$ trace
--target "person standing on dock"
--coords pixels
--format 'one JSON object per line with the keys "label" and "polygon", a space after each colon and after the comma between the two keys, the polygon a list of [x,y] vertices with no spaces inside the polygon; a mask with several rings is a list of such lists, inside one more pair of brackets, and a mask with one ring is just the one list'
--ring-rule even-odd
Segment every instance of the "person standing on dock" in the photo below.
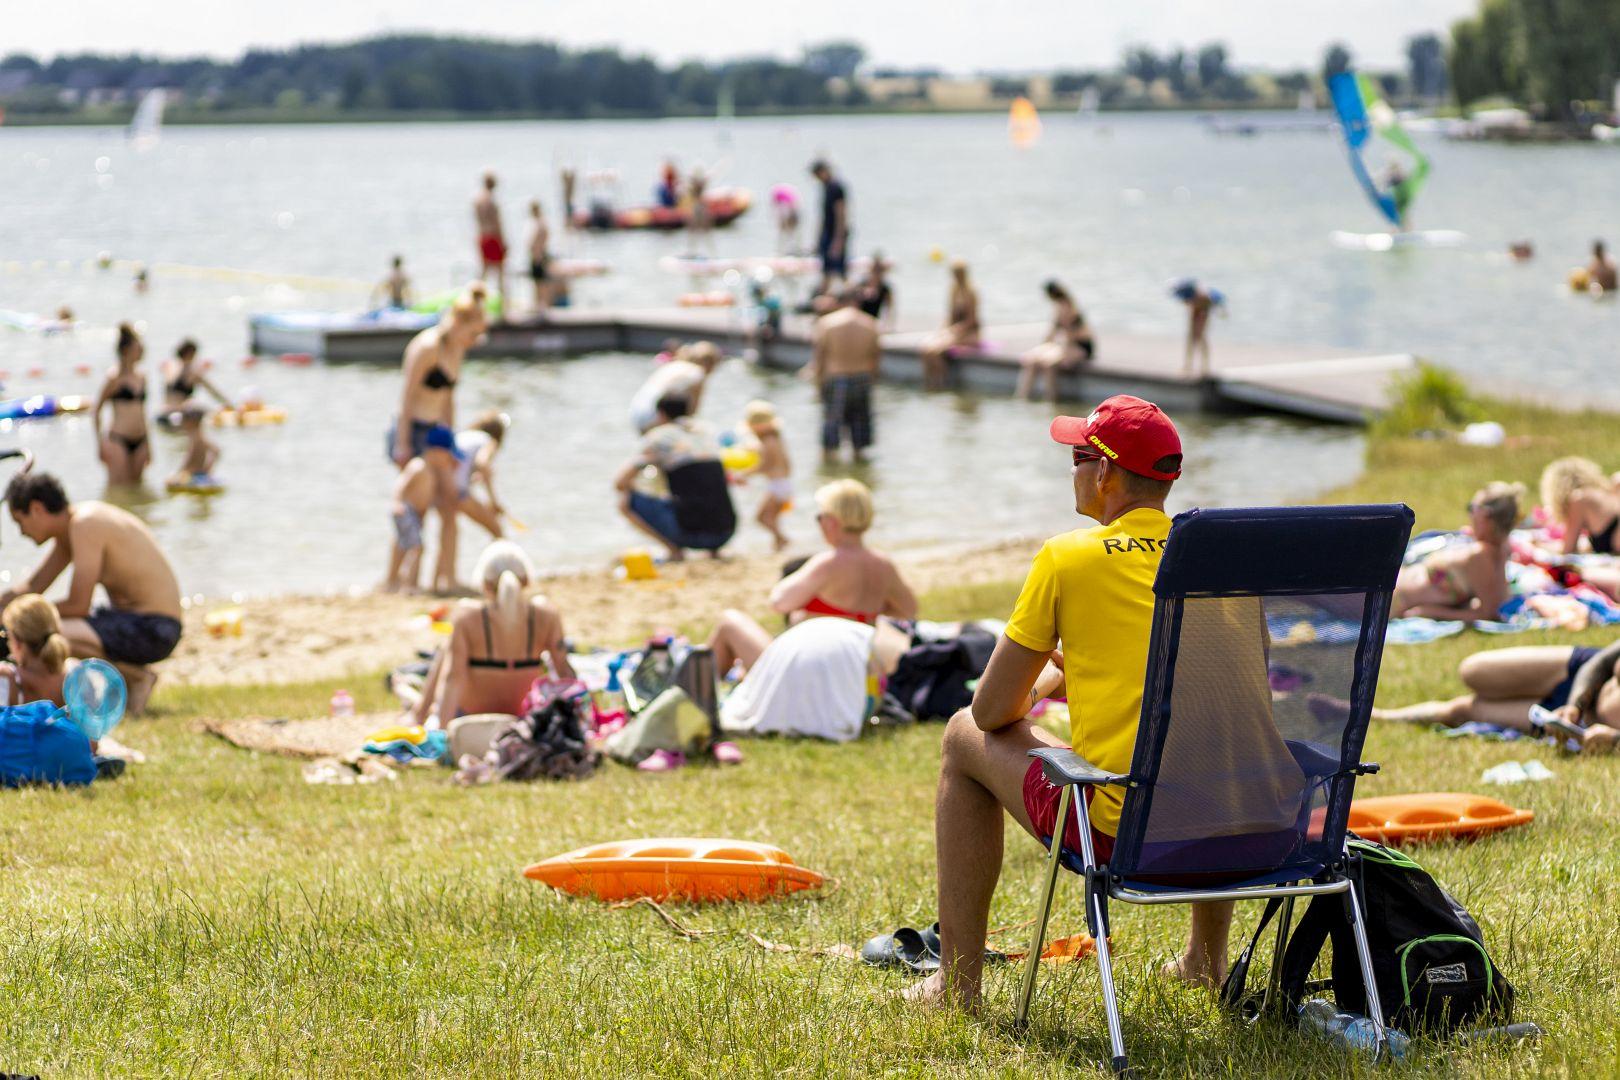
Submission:
{"label": "person standing on dock", "polygon": [[549,240],[549,231],[539,199],[530,202],[530,228],[528,246],[531,279],[533,286],[535,308],[543,313],[549,305],[551,296]]}
{"label": "person standing on dock", "polygon": [[474,197],[473,208],[478,234],[478,245],[481,261],[480,280],[485,281],[493,271],[504,314],[508,296],[505,286],[504,264],[508,249],[505,242],[500,213],[494,194],[498,179],[493,172],[486,172],[483,178],[483,189]]}
{"label": "person standing on dock", "polygon": [[1210,375],[1211,358],[1209,342],[1207,336],[1209,319],[1214,309],[1224,303],[1224,296],[1218,291],[1207,287],[1191,279],[1185,279],[1173,286],[1172,295],[1188,307],[1188,328],[1183,373],[1186,378],[1206,378]]}
{"label": "person standing on dock", "polygon": [[817,251],[822,265],[822,277],[816,291],[820,295],[831,291],[835,279],[840,285],[847,274],[847,258],[850,229],[847,190],[842,180],[836,177],[828,161],[818,159],[811,165],[810,172],[822,185],[822,210]]}
{"label": "person standing on dock", "polygon": [[392,258],[390,272],[373,290],[370,302],[373,309],[384,307],[396,309],[404,309],[409,307],[411,302],[411,287],[410,280],[403,268],[403,256],[395,254]]}
{"label": "person standing on dock", "polygon": [[879,370],[881,355],[880,333],[877,321],[858,307],[860,292],[852,287],[839,294],[836,307],[816,321],[813,333],[812,359],[801,371],[801,376],[818,384],[823,404],[822,446],[824,462],[835,462],[847,431],[855,462],[862,463],[874,439],[871,405],[872,384]]}

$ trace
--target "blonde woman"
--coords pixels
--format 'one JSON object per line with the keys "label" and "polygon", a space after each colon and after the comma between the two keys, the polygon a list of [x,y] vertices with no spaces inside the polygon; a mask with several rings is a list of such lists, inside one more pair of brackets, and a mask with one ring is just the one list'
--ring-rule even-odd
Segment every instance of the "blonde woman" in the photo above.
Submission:
{"label": "blonde woman", "polygon": [[1609,478],[1596,463],[1583,457],[1572,456],[1559,459],[1549,464],[1542,473],[1540,487],[1541,504],[1563,528],[1562,554],[1572,554],[1580,550],[1580,541],[1584,535],[1593,554],[1616,554],[1617,528],[1620,524],[1620,499]]}
{"label": "blonde woman", "polygon": [[[106,466],[109,483],[117,485],[139,484],[145,469],[151,460],[151,447],[145,410],[147,394],[146,376],[137,369],[144,354],[144,343],[129,323],[121,323],[118,328],[115,367],[109,371],[92,410],[92,423],[101,459]],[[103,430],[102,415],[104,409],[110,410],[110,420]]]}
{"label": "blonde woman", "polygon": [[948,361],[953,350],[978,348],[981,343],[978,295],[970,281],[967,262],[959,259],[951,263],[952,281],[949,294],[946,325],[923,346],[920,353],[924,371],[924,380],[926,388],[939,389],[945,385]]}
{"label": "blonde woman", "polygon": [[11,662],[0,664],[0,705],[13,705],[46,699],[59,706],[64,705],[63,688],[66,677],[77,662],[70,659],[70,645],[63,633],[59,615],[54,604],[38,593],[26,593],[11,601],[0,617],[9,641]]}
{"label": "blonde woman", "polygon": [[1526,489],[1523,484],[1494,482],[1477,492],[1468,505],[1472,542],[1448,546],[1404,567],[1398,577],[1391,608],[1391,617],[1424,617],[1439,620],[1494,621],[1511,593],[1506,578],[1509,534],[1519,520]]}
{"label": "blonde woman", "polygon": [[557,609],[542,597],[525,598],[524,593],[535,577],[534,567],[524,552],[512,541],[496,540],[481,555],[474,575],[481,586],[482,600],[460,604],[451,617],[452,630],[448,646],[441,651],[430,672],[417,719],[428,723],[430,715],[447,725],[458,716],[470,714],[519,714],[525,696],[534,680],[548,675],[568,680],[575,677],[568,660],[561,617]]}
{"label": "blonde woman", "polygon": [[[828,547],[779,580],[768,595],[772,609],[786,616],[790,625],[812,617],[836,617],[871,626],[882,616],[908,620],[917,617],[917,600],[889,556],[866,547],[864,538],[874,518],[871,490],[857,480],[845,479],[826,484],[816,491],[817,521]],[[708,642],[716,657],[717,670],[724,674],[736,663],[749,670],[772,641],[771,633],[744,612],[728,609],[723,613]]]}
{"label": "blonde woman", "polygon": [[424,450],[427,431],[438,423],[454,429],[454,392],[467,351],[486,331],[485,302],[488,294],[483,283],[474,283],[451,304],[437,324],[415,335],[405,350],[402,364],[404,380],[398,415],[388,434],[389,458],[401,468]]}

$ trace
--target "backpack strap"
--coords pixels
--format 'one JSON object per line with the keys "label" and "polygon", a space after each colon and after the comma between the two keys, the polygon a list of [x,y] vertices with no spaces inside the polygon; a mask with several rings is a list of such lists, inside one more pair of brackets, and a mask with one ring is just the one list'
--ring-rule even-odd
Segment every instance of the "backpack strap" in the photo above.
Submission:
{"label": "backpack strap", "polygon": [[1247,1018],[1258,1014],[1263,995],[1246,995],[1245,991],[1248,972],[1258,942],[1266,927],[1282,905],[1282,898],[1276,897],[1267,901],[1262,917],[1249,942],[1231,967],[1221,989],[1219,1000],[1223,1007],[1238,1011]]}

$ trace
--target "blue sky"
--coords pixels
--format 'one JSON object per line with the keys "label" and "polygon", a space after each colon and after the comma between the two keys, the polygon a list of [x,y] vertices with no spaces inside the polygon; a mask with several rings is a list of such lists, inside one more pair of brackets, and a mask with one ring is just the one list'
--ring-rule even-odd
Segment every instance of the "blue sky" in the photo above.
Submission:
{"label": "blue sky", "polygon": [[1317,63],[1327,42],[1343,39],[1364,64],[1399,64],[1405,37],[1426,30],[1443,31],[1454,19],[1477,8],[1477,0],[887,0],[676,3],[660,0],[296,0],[61,0],[39,3],[8,2],[0,52],[139,51],[171,55],[235,56],[248,46],[343,40],[384,32],[422,30],[515,38],[545,38],[571,45],[609,44],[671,60],[767,53],[790,58],[805,44],[844,36],[862,41],[877,63],[938,66],[955,72],[1101,66],[1114,62],[1128,43],[1143,42],[1159,47],[1223,40],[1239,65],[1278,67]]}

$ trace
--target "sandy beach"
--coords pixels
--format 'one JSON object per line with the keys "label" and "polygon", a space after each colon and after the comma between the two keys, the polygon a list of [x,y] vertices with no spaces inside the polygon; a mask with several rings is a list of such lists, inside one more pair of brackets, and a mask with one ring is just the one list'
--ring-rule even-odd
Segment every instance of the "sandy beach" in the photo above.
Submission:
{"label": "sandy beach", "polygon": [[[415,649],[430,649],[441,639],[433,632],[429,612],[453,602],[431,597],[358,592],[320,596],[292,595],[242,601],[193,601],[186,612],[184,637],[174,655],[158,667],[162,685],[277,684],[373,673],[410,660]],[[713,561],[701,558],[662,567],[656,580],[626,583],[604,569],[576,570],[543,578],[539,591],[560,607],[570,639],[580,648],[631,645],[659,630],[707,626],[727,606],[759,613],[786,557],[756,556]],[[913,589],[921,595],[937,588],[1021,579],[1040,541],[1034,538],[1013,538],[989,544],[960,545],[942,544],[891,551]],[[242,608],[241,635],[213,636],[204,623],[208,613],[232,606]]]}

